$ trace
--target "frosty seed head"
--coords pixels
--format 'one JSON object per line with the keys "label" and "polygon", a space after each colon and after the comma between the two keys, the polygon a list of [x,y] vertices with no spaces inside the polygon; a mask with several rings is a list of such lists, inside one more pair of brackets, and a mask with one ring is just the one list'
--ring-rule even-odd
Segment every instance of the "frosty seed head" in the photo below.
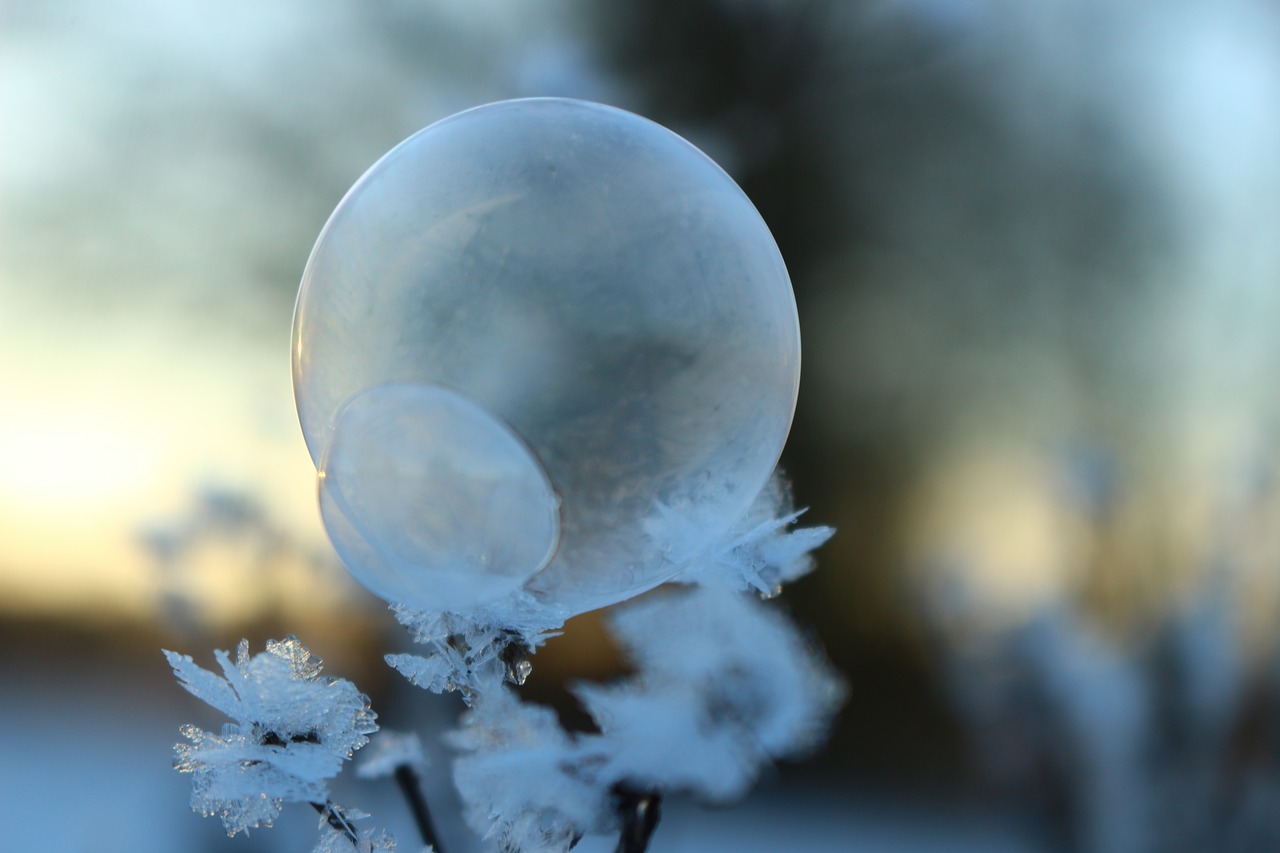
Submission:
{"label": "frosty seed head", "polygon": [[784,264],[765,224],[738,186],[708,158],[679,136],[638,116],[608,107],[561,98],[492,103],[445,119],[406,140],[374,165],[345,196],[325,227],[306,266],[294,318],[293,367],[297,407],[309,449],[321,473],[325,523],[353,575],[382,598],[420,608],[461,610],[519,586],[574,611],[613,603],[663,582],[743,515],[776,464],[793,414],[799,371],[799,338],[794,301]]}

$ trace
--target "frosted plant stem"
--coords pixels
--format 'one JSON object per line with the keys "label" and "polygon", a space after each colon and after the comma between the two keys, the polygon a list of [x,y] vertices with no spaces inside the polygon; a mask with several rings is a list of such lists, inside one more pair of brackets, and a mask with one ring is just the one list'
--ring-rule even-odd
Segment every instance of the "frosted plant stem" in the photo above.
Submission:
{"label": "frosted plant stem", "polygon": [[394,778],[410,805],[413,816],[423,840],[435,853],[444,853],[434,826],[426,800],[422,793],[420,780],[413,767],[407,764],[400,764],[395,769]]}
{"label": "frosted plant stem", "polygon": [[653,791],[639,791],[623,787],[618,789],[617,793],[622,826],[618,843],[614,853],[645,853],[661,816],[661,794]]}
{"label": "frosted plant stem", "polygon": [[319,813],[324,816],[328,824],[334,829],[343,833],[352,845],[353,849],[357,847],[359,840],[358,834],[345,815],[335,803],[329,801],[325,803],[311,802],[312,807]]}

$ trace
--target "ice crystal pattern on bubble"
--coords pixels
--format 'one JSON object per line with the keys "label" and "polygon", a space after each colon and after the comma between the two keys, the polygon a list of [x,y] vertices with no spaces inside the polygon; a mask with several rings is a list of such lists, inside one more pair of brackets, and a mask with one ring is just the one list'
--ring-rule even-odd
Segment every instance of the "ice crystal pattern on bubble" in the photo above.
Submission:
{"label": "ice crystal pattern on bubble", "polygon": [[222,675],[198,667],[190,656],[165,651],[168,660],[184,689],[234,720],[216,734],[189,724],[180,729],[189,742],[175,746],[175,768],[192,775],[192,808],[206,816],[219,815],[229,835],[251,828],[271,825],[285,802],[326,802],[328,781],[378,727],[368,701],[349,681],[321,676],[321,664],[292,635],[282,641],[268,641],[265,652],[250,656],[247,641],[240,642],[234,661],[226,651],[214,652]]}

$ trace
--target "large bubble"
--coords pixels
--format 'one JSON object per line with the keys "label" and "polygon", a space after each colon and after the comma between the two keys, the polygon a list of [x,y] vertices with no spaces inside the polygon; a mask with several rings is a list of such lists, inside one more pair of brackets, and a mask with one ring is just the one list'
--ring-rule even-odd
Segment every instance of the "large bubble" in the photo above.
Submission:
{"label": "large bubble", "polygon": [[409,138],[376,163],[346,195],[322,231],[304,273],[295,315],[293,353],[295,396],[306,441],[321,476],[325,523],[353,575],[378,595],[424,609],[461,609],[520,587],[574,611],[616,602],[667,580],[702,549],[722,538],[767,482],[789,430],[799,382],[799,338],[794,299],[785,267],[767,226],[733,180],[681,137],[636,115],[600,105],[563,99],[532,99],[490,104],[447,118]]}

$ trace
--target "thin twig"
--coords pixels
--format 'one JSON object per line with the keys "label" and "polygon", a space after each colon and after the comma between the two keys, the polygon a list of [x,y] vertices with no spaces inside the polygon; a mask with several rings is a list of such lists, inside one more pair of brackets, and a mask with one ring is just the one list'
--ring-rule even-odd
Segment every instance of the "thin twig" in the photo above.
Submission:
{"label": "thin twig", "polygon": [[348,841],[352,844],[353,848],[358,846],[359,838],[356,831],[340,808],[334,802],[330,801],[325,803],[311,802],[312,807],[325,818],[330,827],[344,834]]}
{"label": "thin twig", "polygon": [[622,786],[615,789],[622,826],[615,853],[646,853],[651,838],[661,817],[661,794],[655,791],[639,791]]}
{"label": "thin twig", "polygon": [[431,817],[426,800],[421,790],[421,783],[417,773],[410,764],[400,764],[395,768],[394,777],[402,792],[408,801],[415,821],[424,842],[436,853],[444,853]]}

